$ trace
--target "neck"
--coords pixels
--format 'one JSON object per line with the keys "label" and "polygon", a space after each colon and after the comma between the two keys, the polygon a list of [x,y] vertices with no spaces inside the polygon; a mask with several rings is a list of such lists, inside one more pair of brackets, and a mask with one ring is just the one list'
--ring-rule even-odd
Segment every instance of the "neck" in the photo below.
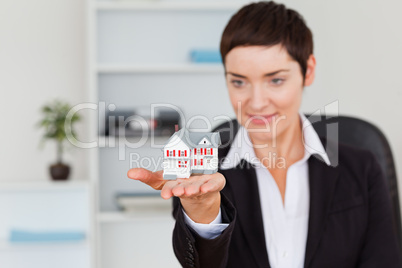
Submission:
{"label": "neck", "polygon": [[257,158],[262,159],[268,156],[273,156],[284,158],[287,164],[286,166],[289,166],[293,163],[301,159],[304,155],[304,148],[302,138],[302,127],[299,116],[296,116],[293,120],[289,127],[284,132],[277,136],[275,142],[272,138],[268,141],[256,140],[250,137],[251,141],[254,145],[269,144],[269,146],[262,148],[254,148],[255,153]]}

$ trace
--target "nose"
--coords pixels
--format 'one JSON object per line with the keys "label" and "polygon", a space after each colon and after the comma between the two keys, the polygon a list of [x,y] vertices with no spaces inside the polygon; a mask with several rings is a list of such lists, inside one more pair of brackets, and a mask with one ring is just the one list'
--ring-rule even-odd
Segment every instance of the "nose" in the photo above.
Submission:
{"label": "nose", "polygon": [[250,104],[251,109],[255,112],[259,112],[264,110],[265,107],[269,105],[269,96],[266,95],[261,85],[255,85],[257,86],[253,86],[251,93]]}

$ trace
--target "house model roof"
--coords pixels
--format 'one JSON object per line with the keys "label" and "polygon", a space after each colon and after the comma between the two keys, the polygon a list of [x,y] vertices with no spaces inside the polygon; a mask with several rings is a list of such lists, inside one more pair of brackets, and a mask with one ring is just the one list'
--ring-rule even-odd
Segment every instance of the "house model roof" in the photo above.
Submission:
{"label": "house model roof", "polygon": [[[218,147],[221,145],[221,141],[219,132],[191,132],[184,128],[182,128],[171,136],[167,142],[164,147],[170,143],[176,137],[180,138],[185,144],[191,148],[195,148],[214,147]],[[200,143],[205,137],[211,144],[200,144]]]}

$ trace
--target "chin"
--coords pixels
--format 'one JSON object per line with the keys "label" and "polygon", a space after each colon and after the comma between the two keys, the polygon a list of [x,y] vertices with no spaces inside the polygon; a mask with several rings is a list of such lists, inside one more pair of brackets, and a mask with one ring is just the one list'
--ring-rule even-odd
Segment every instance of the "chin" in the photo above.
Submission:
{"label": "chin", "polygon": [[260,132],[253,132],[252,130],[247,132],[252,142],[264,143],[268,143],[272,141],[272,140],[277,137],[271,132],[267,130],[268,131]]}

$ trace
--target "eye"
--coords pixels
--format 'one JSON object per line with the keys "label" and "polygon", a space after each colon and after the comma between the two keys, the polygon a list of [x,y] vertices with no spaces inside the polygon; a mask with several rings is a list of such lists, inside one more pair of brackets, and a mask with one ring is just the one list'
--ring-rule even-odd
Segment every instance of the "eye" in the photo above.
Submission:
{"label": "eye", "polygon": [[240,80],[232,80],[231,83],[236,87],[240,87],[244,86],[244,81]]}
{"label": "eye", "polygon": [[284,79],[280,78],[275,78],[271,80],[271,83],[275,85],[281,85],[284,81]]}

